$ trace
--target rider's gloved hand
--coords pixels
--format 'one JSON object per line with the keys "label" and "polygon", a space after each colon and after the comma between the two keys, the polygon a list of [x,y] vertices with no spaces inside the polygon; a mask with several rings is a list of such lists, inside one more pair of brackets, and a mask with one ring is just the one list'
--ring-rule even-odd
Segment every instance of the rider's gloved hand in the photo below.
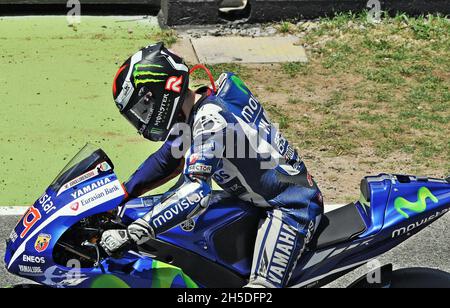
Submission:
{"label": "rider's gloved hand", "polygon": [[148,223],[142,219],[138,219],[133,223],[125,230],[109,230],[104,232],[100,241],[100,245],[105,251],[108,255],[113,256],[118,255],[122,252],[129,249],[133,244],[141,245],[152,238],[154,238],[154,234],[152,229]]}

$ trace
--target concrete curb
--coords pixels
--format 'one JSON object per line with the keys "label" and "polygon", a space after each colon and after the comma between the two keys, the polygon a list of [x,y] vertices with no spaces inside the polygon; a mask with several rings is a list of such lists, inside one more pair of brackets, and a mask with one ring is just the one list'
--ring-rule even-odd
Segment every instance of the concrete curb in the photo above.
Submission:
{"label": "concrete curb", "polygon": [[[367,9],[374,9],[368,6],[368,0],[249,0],[246,8],[236,15],[236,11],[233,11],[231,15],[219,11],[221,4],[221,0],[161,0],[161,10],[158,16],[158,19],[162,27],[168,26],[187,25],[200,25],[233,22],[259,23],[286,20],[297,18],[314,18],[322,16],[330,16],[337,12],[345,12],[350,11],[357,12]],[[439,12],[445,14],[450,14],[450,7],[447,0],[380,0],[381,9],[390,13],[401,12],[416,15]]]}
{"label": "concrete curb", "polygon": [[1,206],[0,209],[0,216],[21,216],[27,211],[29,207],[27,206]]}

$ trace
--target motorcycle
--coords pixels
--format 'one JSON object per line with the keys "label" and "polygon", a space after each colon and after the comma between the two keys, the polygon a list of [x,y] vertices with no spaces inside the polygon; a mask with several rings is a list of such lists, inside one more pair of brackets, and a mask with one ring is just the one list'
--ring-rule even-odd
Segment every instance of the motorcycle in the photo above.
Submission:
{"label": "motorcycle", "polygon": [[[103,232],[110,229],[124,228],[132,222],[147,213],[163,196],[157,195],[134,199],[124,204],[126,191],[114,172],[114,165],[105,152],[88,144],[72,159],[38,200],[29,209],[20,220],[7,241],[5,264],[10,273],[35,281],[37,285],[21,285],[16,287],[94,288],[100,287],[177,288],[211,287],[216,288],[239,288],[245,285],[250,274],[254,246],[259,221],[266,214],[262,210],[217,191],[213,195],[208,210],[201,215],[157,236],[143,245],[125,253],[119,258],[108,257],[98,245]],[[361,196],[359,200],[325,214],[314,239],[295,268],[288,287],[321,287],[357,268],[395,247],[437,220],[450,211],[450,179],[440,179],[403,175],[381,174],[377,176],[368,176],[361,180]],[[450,287],[450,277],[448,273],[430,269],[406,269],[393,272],[391,264],[377,269],[381,278],[371,282],[363,276],[350,287],[378,287],[427,286]]]}

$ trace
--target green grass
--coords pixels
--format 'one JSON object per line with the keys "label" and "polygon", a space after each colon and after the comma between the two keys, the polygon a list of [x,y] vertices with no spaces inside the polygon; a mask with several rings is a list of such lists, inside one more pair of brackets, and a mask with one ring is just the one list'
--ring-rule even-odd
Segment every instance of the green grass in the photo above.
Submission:
{"label": "green grass", "polygon": [[[302,25],[294,32],[290,26],[290,33],[299,33],[300,42],[310,46],[309,64],[287,63],[280,65],[280,73],[292,78],[292,84],[308,84],[309,92],[316,94],[311,99],[305,95],[294,98],[302,104],[294,104],[290,98],[281,109],[276,107],[278,113],[295,113],[296,107],[300,110],[307,108],[320,115],[312,127],[304,129],[299,125],[295,125],[301,133],[291,135],[298,144],[315,150],[328,146],[327,155],[349,155],[365,148],[372,149],[381,160],[397,155],[411,155],[413,167],[427,174],[426,168],[438,168],[441,175],[450,172],[450,149],[449,144],[450,124],[450,22],[448,18],[438,15],[411,17],[404,15],[390,17],[383,13],[382,23],[372,24],[367,21],[366,14],[343,13],[322,19],[312,27],[308,24]],[[288,27],[283,22],[278,28],[280,32]],[[315,83],[302,82],[305,78]],[[299,121],[294,117],[290,117],[290,121]],[[278,91],[282,94],[287,88],[283,88]],[[295,123],[286,123],[291,127]],[[424,166],[421,170],[418,165]]]}
{"label": "green grass", "polygon": [[48,184],[85,143],[91,142],[103,148],[116,165],[116,170],[121,180],[125,180],[156,147],[139,136],[136,132],[119,114],[113,102],[111,86],[114,75],[124,60],[139,49],[163,37],[167,42],[173,41],[173,35],[164,32],[148,22],[116,20],[112,18],[84,18],[76,28],[68,27],[64,17],[38,17],[34,18],[0,18],[0,84],[0,99],[1,103],[0,114],[0,205],[22,205],[31,203],[42,194]]}
{"label": "green grass", "polygon": [[279,24],[278,29],[280,32],[285,34],[293,32],[294,26],[291,22],[287,21],[283,21]]}
{"label": "green grass", "polygon": [[282,64],[282,68],[283,72],[291,77],[295,77],[299,75],[307,76],[310,73],[309,68],[307,63],[293,62],[287,62],[289,63],[284,63]]}

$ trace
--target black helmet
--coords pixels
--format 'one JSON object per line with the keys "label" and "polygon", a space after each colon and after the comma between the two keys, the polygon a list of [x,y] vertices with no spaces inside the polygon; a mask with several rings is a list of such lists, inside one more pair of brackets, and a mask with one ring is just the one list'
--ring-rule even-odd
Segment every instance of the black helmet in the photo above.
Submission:
{"label": "black helmet", "polygon": [[118,71],[114,80],[113,89],[114,100],[122,115],[146,138],[152,141],[161,141],[165,139],[175,123],[179,122],[180,112],[189,84],[189,71],[183,59],[164,47],[164,43],[158,43],[142,49],[126,61]]}

